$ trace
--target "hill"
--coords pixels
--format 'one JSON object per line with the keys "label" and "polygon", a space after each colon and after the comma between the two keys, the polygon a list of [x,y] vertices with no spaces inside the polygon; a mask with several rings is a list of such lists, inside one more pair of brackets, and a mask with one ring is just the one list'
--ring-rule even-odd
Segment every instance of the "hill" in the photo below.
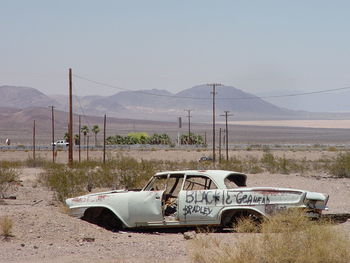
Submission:
{"label": "hill", "polygon": [[28,87],[6,86],[0,86],[0,105],[3,107],[24,108],[31,107],[38,107],[42,106],[45,107],[51,105],[57,106],[59,104],[57,101],[41,92],[36,89]]}
{"label": "hill", "polygon": [[[103,116],[105,113],[109,116],[124,119],[134,119],[168,121],[176,121],[177,117],[186,117],[185,109],[192,109],[192,122],[210,122],[212,118],[212,102],[211,87],[204,85],[199,85],[179,92],[175,94],[165,90],[151,90],[123,91],[110,96],[99,96],[99,95],[79,97],[73,95],[73,110],[76,114],[85,115]],[[262,99],[254,95],[230,86],[218,86],[216,92],[216,112],[217,116],[222,115],[224,111],[229,111],[234,114],[234,120],[277,120],[300,119],[349,119],[350,113],[326,113],[322,112],[314,113],[302,111],[295,111],[277,106]],[[55,106],[57,110],[68,111],[68,97],[64,95],[55,95],[49,96],[33,88],[26,87],[6,86],[0,86],[0,103],[1,107],[20,109],[35,107],[46,107],[51,105]]]}

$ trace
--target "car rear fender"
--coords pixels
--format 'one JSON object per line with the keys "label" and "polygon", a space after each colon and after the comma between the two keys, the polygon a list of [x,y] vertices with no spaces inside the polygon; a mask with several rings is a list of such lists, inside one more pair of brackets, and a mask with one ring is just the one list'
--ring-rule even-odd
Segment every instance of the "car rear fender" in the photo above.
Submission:
{"label": "car rear fender", "polygon": [[228,220],[231,221],[235,214],[237,214],[241,212],[246,212],[251,213],[251,214],[256,216],[257,217],[262,217],[260,218],[266,217],[266,214],[257,209],[253,207],[240,207],[234,208],[230,207],[232,208],[226,208],[222,209],[221,213],[220,213],[219,217],[221,224],[222,225],[226,225]]}

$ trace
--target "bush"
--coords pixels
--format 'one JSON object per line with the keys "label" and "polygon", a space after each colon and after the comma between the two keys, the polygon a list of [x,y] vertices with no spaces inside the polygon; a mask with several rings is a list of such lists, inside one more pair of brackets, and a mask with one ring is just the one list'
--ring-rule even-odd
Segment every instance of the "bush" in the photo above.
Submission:
{"label": "bush", "polygon": [[73,166],[70,168],[62,164],[47,164],[45,167],[45,172],[41,174],[40,181],[54,191],[56,196],[57,200],[63,202],[66,198],[75,196],[91,190],[93,187],[101,187],[113,189],[124,188],[128,189],[133,188],[138,188],[144,185],[149,179],[158,169],[162,163],[153,161],[143,161],[139,162],[135,159],[131,157],[126,157],[119,155],[116,159],[110,160],[104,164],[94,161],[86,161],[79,163],[73,163]]}
{"label": "bush", "polygon": [[55,191],[56,197],[57,200],[63,202],[66,198],[78,195],[84,192],[87,185],[88,179],[84,169],[77,169],[65,167],[64,165],[55,164],[49,167],[46,167],[46,171],[41,175],[41,181],[49,187],[50,189]]}
{"label": "bush", "polygon": [[11,219],[9,217],[5,216],[6,217],[0,218],[0,234],[6,239],[7,239],[12,236],[12,233],[13,223]]}
{"label": "bush", "polygon": [[334,162],[330,167],[329,169],[330,173],[337,177],[343,177],[350,178],[350,153],[348,152],[346,153],[342,153],[338,154]]}
{"label": "bush", "polygon": [[44,166],[49,162],[43,158],[39,156],[40,157],[36,157],[35,161],[30,155],[25,162],[26,166],[29,167],[33,167],[31,168],[38,167],[42,167]]}
{"label": "bush", "polygon": [[235,224],[234,223],[233,229],[235,232],[242,233],[255,233],[260,232],[260,230],[261,226],[260,226],[259,222],[258,222],[252,218],[248,217],[241,217],[243,218],[239,218]]}
{"label": "bush", "polygon": [[14,168],[0,167],[0,198],[4,198],[7,191],[16,188],[17,184],[16,184],[19,178],[19,174]]}
{"label": "bush", "polygon": [[224,242],[214,238],[208,237],[199,237],[193,241],[191,252],[193,262],[240,262],[257,263],[264,262],[268,263],[277,262],[309,263],[326,262],[335,262],[341,263],[350,262],[350,252],[347,247],[350,247],[350,239],[332,225],[319,222],[310,221],[303,213],[292,210],[288,210],[285,212],[277,215],[263,222],[261,228],[262,233],[243,237],[233,244]]}

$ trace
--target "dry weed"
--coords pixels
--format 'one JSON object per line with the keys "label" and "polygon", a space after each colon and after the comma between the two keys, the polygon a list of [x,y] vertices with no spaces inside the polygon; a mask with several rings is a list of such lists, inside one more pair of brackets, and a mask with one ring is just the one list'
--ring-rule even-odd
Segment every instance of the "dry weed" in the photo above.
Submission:
{"label": "dry weed", "polygon": [[4,216],[6,217],[0,218],[0,234],[6,239],[7,239],[12,236],[12,232],[13,224],[12,219],[8,218],[10,217]]}
{"label": "dry weed", "polygon": [[296,211],[287,211],[287,212],[277,215],[263,222],[261,228],[261,234],[253,234],[245,235],[234,243],[226,243],[220,240],[210,237],[201,237],[193,240],[191,253],[193,262],[219,262],[224,263],[233,262],[258,263],[262,262],[271,263],[283,262],[294,263],[309,263],[330,262],[343,263],[350,262],[350,240],[332,225],[328,223],[311,221],[300,212]]}
{"label": "dry weed", "polygon": [[234,225],[233,229],[235,232],[242,233],[256,233],[260,232],[261,228],[261,225],[257,221],[252,218],[248,217],[242,217],[241,219],[240,217]]}

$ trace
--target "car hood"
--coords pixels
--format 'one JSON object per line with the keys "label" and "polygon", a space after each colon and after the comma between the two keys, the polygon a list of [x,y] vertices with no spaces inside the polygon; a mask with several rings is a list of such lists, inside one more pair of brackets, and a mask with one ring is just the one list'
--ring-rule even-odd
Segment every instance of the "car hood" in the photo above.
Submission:
{"label": "car hood", "polygon": [[101,201],[103,200],[107,197],[113,195],[131,192],[133,191],[125,190],[126,189],[122,190],[114,190],[102,192],[94,193],[80,196],[66,199],[66,201],[65,201],[68,207],[70,207],[80,205],[84,203],[91,202]]}

